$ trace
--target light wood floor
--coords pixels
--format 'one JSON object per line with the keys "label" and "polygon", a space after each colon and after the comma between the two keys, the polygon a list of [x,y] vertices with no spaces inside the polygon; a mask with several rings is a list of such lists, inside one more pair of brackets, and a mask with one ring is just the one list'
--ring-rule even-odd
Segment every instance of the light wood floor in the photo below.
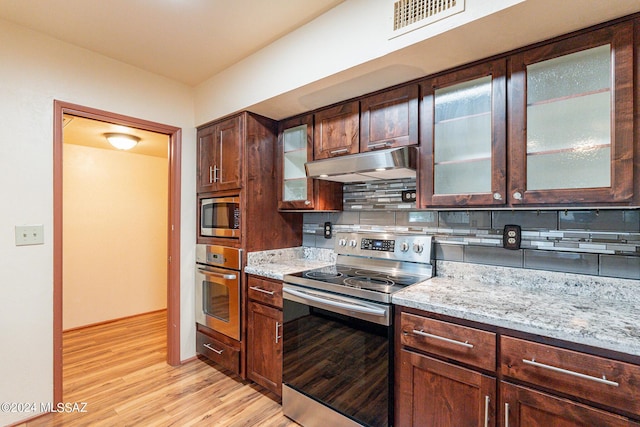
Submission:
{"label": "light wood floor", "polygon": [[176,368],[166,364],[166,312],[162,311],[79,330],[66,332],[63,336],[63,400],[67,403],[86,402],[86,413],[51,413],[20,425],[20,427],[63,426],[255,426],[281,427],[298,425],[282,415],[281,408],[272,395],[249,382],[244,382],[200,359],[188,362]]}

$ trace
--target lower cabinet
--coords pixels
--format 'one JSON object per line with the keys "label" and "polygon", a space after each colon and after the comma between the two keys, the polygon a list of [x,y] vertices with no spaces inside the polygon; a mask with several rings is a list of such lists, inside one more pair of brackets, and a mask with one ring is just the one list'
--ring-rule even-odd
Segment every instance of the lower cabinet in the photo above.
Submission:
{"label": "lower cabinet", "polygon": [[490,427],[640,427],[640,365],[633,359],[625,361],[534,341],[541,337],[517,333],[525,338],[510,337],[509,331],[478,324],[478,328],[460,325],[453,318],[451,322],[432,318],[439,316],[397,306],[396,311],[395,426],[429,426],[448,427],[467,426]]}
{"label": "lower cabinet", "polygon": [[[260,278],[249,277],[248,282],[249,287],[248,298],[249,296],[247,315],[247,341],[246,345],[247,353],[247,378],[276,394],[281,397],[282,381],[282,331],[283,317],[281,297],[282,282],[271,281]],[[268,300],[273,297],[273,301]]]}
{"label": "lower cabinet", "polygon": [[223,367],[238,375],[241,373],[240,366],[240,343],[224,336],[208,328],[201,325],[197,325],[196,340],[196,352]]}
{"label": "lower cabinet", "polygon": [[640,426],[624,417],[587,406],[570,400],[557,397],[525,387],[502,382],[500,386],[501,390],[501,410],[504,427],[589,427],[593,426],[604,427],[636,427]]}
{"label": "lower cabinet", "polygon": [[396,399],[396,426],[450,427],[469,426],[487,427],[496,425],[495,413],[496,407],[496,379],[471,370],[403,349],[400,358],[400,382]]}

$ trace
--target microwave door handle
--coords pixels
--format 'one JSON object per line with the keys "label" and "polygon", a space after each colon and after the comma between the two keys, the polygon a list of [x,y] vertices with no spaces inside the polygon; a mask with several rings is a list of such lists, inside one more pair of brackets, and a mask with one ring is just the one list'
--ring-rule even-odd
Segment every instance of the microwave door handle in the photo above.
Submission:
{"label": "microwave door handle", "polygon": [[199,272],[200,271],[208,275],[228,280],[233,280],[237,278],[238,277],[234,274],[224,274],[213,272],[209,270],[203,268],[199,268]]}
{"label": "microwave door handle", "polygon": [[306,292],[290,289],[283,288],[283,292],[296,296],[305,300],[321,303],[326,305],[345,309],[356,312],[381,316],[385,316],[385,310],[367,307],[355,304],[325,299],[319,296],[316,296]]}

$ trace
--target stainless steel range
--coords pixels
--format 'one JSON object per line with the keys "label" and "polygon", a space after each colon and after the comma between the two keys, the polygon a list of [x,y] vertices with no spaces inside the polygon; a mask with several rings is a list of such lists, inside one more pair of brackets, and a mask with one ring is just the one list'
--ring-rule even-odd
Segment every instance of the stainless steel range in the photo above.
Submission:
{"label": "stainless steel range", "polygon": [[337,265],[284,276],[283,379],[283,410],[286,415],[306,427],[312,427],[330,424],[334,426],[390,426],[393,422],[392,404],[393,382],[393,334],[391,297],[393,293],[409,285],[423,281],[433,276],[431,236],[411,234],[367,233],[337,233],[335,249],[337,255]]}

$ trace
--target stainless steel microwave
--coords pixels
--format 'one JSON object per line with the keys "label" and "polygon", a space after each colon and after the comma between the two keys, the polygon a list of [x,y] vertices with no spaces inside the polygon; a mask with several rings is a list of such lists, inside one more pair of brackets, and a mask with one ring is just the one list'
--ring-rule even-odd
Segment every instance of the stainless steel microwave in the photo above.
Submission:
{"label": "stainless steel microwave", "polygon": [[228,196],[224,197],[218,197],[202,199],[200,203],[200,235],[207,237],[215,237],[240,238],[241,211],[240,206],[240,198],[237,196]]}

